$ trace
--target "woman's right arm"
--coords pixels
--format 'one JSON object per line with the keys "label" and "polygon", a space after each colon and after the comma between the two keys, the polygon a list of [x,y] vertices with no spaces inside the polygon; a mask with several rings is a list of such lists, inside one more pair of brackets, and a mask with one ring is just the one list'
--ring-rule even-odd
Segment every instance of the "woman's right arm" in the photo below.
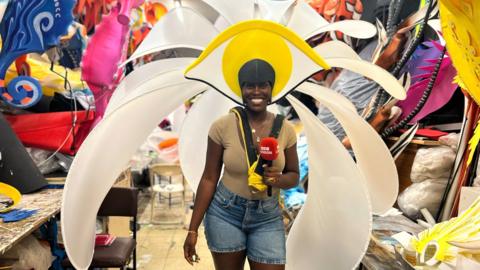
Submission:
{"label": "woman's right arm", "polygon": [[192,216],[189,227],[189,232],[185,241],[184,247],[185,259],[191,264],[194,262],[193,255],[197,256],[196,253],[195,248],[197,232],[206,211],[209,206],[215,192],[220,175],[222,167],[223,146],[216,143],[210,138],[208,138],[207,155],[205,167],[196,194]]}
{"label": "woman's right arm", "polygon": [[204,215],[214,195],[221,171],[223,162],[222,163],[223,147],[215,143],[212,139],[208,138],[207,156],[206,161],[205,168],[198,187],[194,204],[194,207],[190,224],[189,231],[197,231],[199,226],[202,221]]}

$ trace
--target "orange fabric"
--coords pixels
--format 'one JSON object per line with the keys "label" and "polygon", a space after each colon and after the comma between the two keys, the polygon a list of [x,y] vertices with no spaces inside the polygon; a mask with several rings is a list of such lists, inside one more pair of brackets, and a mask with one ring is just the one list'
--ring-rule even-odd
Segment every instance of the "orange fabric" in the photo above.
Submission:
{"label": "orange fabric", "polygon": [[146,18],[147,22],[153,25],[158,21],[158,19],[168,12],[167,8],[162,4],[157,2],[146,2],[144,5]]}
{"label": "orange fabric", "polygon": [[31,76],[30,66],[29,65],[27,61],[27,55],[22,55],[15,60],[15,65],[17,72],[18,76],[22,76],[20,75],[27,76]]}
{"label": "orange fabric", "polygon": [[171,139],[167,139],[159,143],[158,146],[159,149],[163,149],[176,145],[178,142],[178,138],[169,138]]}
{"label": "orange fabric", "polygon": [[107,14],[109,11],[107,7],[113,6],[113,4],[118,0],[78,0],[75,8],[74,9],[75,15],[83,18],[82,24],[86,27],[87,31],[89,31],[94,28],[96,24],[100,23],[102,14]]}

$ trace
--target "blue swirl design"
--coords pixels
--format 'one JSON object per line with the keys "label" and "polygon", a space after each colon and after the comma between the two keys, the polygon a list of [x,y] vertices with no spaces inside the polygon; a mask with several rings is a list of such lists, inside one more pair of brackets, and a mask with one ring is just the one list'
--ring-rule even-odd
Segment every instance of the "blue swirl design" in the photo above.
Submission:
{"label": "blue swirl design", "polygon": [[6,88],[2,87],[0,90],[0,94],[6,103],[14,107],[22,109],[30,107],[34,105],[39,102],[42,96],[41,86],[39,82],[35,79],[31,77],[27,76],[18,76],[13,79]]}
{"label": "blue swirl design", "polygon": [[[3,44],[0,54],[0,80],[4,79],[8,68],[15,60],[22,55],[34,52],[38,53],[42,53],[50,47],[58,45],[60,36],[65,35],[69,26],[73,21],[73,17],[72,10],[76,0],[16,0],[10,2],[6,10],[2,21],[0,24],[0,34],[2,38]],[[0,93],[10,92],[5,87],[0,87]],[[41,97],[41,88],[38,88],[39,94]],[[0,96],[5,100],[4,95]]]}

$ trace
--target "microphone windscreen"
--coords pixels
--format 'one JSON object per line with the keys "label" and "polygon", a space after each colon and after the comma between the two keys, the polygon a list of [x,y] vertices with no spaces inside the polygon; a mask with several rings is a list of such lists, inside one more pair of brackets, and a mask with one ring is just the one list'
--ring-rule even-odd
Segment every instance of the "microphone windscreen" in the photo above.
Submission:
{"label": "microphone windscreen", "polygon": [[277,159],[278,155],[278,140],[272,137],[265,137],[267,138],[263,138],[260,142],[260,153],[261,157],[265,160],[273,160]]}

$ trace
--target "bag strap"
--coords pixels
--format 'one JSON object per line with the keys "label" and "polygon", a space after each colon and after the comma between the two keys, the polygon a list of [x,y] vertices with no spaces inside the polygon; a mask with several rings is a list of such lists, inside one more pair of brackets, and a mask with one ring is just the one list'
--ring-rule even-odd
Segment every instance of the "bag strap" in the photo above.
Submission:
{"label": "bag strap", "polygon": [[231,109],[230,111],[234,113],[237,117],[241,131],[242,138],[247,161],[249,168],[257,159],[257,155],[255,147],[253,143],[252,133],[247,117],[245,110],[242,107],[238,106]]}
{"label": "bag strap", "polygon": [[281,128],[282,128],[285,117],[285,116],[277,114],[274,120],[272,128],[270,135],[271,137],[278,138]]}
{"label": "bag strap", "polygon": [[[284,119],[285,118],[283,115],[279,115],[277,114],[274,120],[272,127],[272,129],[269,136],[271,137],[278,138],[278,136],[283,125]],[[263,165],[266,164],[266,161],[261,158],[260,159],[257,155],[257,159],[259,160],[256,169],[255,167],[255,172],[260,175],[263,175],[264,171]]]}
{"label": "bag strap", "polygon": [[[247,116],[245,111],[242,107],[238,106],[231,109],[230,111],[234,113],[237,117],[239,121],[241,130],[242,138],[246,155],[247,160],[249,167],[253,165],[254,162],[258,160],[258,156],[257,151],[254,144],[250,125],[249,125]],[[270,134],[271,137],[277,138],[283,125],[285,117],[282,115],[277,114],[274,120]]]}

